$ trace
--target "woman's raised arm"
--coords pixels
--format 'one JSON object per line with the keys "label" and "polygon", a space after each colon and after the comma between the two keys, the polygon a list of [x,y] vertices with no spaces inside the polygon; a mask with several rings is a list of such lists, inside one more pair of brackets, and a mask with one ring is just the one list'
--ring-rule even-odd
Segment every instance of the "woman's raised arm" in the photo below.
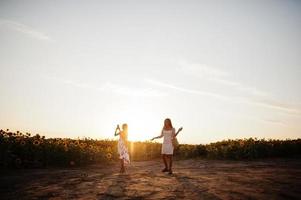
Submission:
{"label": "woman's raised arm", "polygon": [[175,138],[177,136],[179,132],[180,132],[184,129],[183,128],[182,126],[181,129],[180,127],[176,133],[175,134]]}
{"label": "woman's raised arm", "polygon": [[[115,130],[114,136],[118,136],[120,133],[120,128],[118,124]],[[118,133],[116,132],[119,131]]]}

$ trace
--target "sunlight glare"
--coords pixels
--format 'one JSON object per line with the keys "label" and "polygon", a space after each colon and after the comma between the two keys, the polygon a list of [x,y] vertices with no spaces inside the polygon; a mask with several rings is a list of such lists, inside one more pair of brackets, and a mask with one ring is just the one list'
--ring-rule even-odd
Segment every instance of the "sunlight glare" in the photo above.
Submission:
{"label": "sunlight glare", "polygon": [[117,123],[121,126],[123,123],[127,123],[129,130],[128,128],[129,133],[128,138],[131,141],[142,141],[149,140],[153,137],[158,135],[160,131],[161,124],[161,120],[158,119],[153,113],[140,108],[140,109],[135,106],[133,106],[120,112]]}

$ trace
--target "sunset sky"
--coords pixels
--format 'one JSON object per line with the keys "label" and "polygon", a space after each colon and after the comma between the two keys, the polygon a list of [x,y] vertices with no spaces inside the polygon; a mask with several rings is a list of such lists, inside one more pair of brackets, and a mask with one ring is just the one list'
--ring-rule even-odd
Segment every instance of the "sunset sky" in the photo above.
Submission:
{"label": "sunset sky", "polygon": [[88,137],[100,139],[112,139],[116,124],[129,123],[129,139],[144,141],[160,134],[165,117],[170,117],[176,129],[183,126],[183,131],[179,136],[179,143],[207,143],[225,139],[246,138],[250,137],[283,139],[301,138],[301,1],[280,0],[238,1],[189,1],[146,1],[142,0],[132,1],[42,1],[25,1],[1,0],[0,8],[0,129],[27,131],[53,137]]}

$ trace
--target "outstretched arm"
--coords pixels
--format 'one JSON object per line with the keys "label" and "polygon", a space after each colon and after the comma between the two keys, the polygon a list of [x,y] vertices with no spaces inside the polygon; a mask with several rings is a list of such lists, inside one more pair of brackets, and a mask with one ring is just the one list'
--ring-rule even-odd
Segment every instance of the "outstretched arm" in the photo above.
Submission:
{"label": "outstretched arm", "polygon": [[175,134],[175,138],[179,133],[180,132],[183,130],[183,127],[181,127],[181,129],[180,127],[176,133]]}
{"label": "outstretched arm", "polygon": [[163,137],[163,131],[162,131],[160,136],[155,137],[150,140],[158,139]]}

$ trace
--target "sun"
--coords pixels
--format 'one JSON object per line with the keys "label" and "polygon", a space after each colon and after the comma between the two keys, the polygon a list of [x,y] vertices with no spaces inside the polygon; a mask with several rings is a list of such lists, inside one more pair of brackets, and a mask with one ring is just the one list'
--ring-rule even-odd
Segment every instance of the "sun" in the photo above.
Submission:
{"label": "sun", "polygon": [[144,109],[140,109],[136,106],[121,111],[119,115],[118,120],[119,125],[122,125],[122,123],[127,123],[128,125],[128,139],[131,141],[143,141],[150,140],[152,137],[157,136],[160,134],[161,121],[159,117],[155,115],[155,113],[148,111]]}

